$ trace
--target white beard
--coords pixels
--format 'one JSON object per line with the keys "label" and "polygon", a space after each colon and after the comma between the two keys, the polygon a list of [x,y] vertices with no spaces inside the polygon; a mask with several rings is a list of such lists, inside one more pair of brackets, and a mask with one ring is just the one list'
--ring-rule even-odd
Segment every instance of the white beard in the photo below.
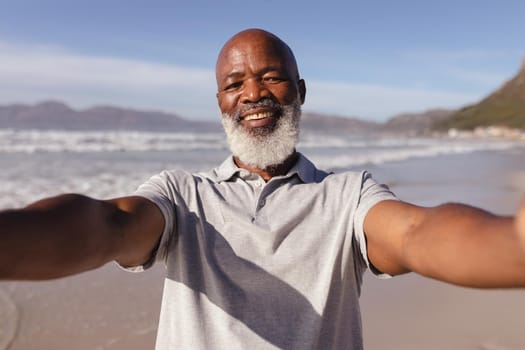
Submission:
{"label": "white beard", "polygon": [[296,101],[289,105],[282,107],[282,114],[276,123],[275,127],[271,130],[264,128],[260,128],[255,132],[251,132],[243,127],[240,121],[225,112],[222,117],[222,123],[226,133],[228,143],[232,154],[245,164],[254,167],[261,169],[266,169],[272,166],[282,164],[288,157],[294,153],[299,136],[299,122],[301,111],[301,105],[298,98]]}

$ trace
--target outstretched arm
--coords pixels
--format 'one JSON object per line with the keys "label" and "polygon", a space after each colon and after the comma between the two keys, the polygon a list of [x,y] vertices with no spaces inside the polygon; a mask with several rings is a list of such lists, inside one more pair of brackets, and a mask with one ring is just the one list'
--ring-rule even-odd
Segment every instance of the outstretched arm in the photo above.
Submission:
{"label": "outstretched arm", "polygon": [[459,204],[447,204],[432,208],[425,208],[397,201],[385,201],[379,203],[371,209],[365,221],[365,230],[367,238],[369,258],[374,266],[385,273],[398,274],[412,271],[428,277],[464,286],[488,288],[525,286],[525,205],[520,209],[515,217],[501,217],[473,207]]}
{"label": "outstretched arm", "polygon": [[70,194],[41,200],[25,208],[0,212],[0,279],[46,279],[62,277],[96,268],[112,260],[117,260],[124,265],[136,265],[146,261],[159,240],[164,224],[163,216],[155,204],[141,197],[126,197],[105,201],[97,200],[80,195]]}

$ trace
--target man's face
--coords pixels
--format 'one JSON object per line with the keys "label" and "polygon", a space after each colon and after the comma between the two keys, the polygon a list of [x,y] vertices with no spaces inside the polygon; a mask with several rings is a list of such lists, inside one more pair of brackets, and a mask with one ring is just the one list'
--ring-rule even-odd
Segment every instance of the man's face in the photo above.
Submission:
{"label": "man's face", "polygon": [[218,89],[217,97],[222,115],[222,122],[225,129],[229,146],[235,158],[247,165],[263,169],[284,163],[294,152],[299,132],[298,125],[300,114],[300,107],[304,101],[305,91],[304,81],[299,78],[297,67],[291,51],[281,40],[256,30],[244,32],[230,40],[222,50],[217,63],[216,74]]}
{"label": "man's face", "polygon": [[261,129],[268,131],[272,130],[282,115],[282,107],[293,104],[299,99],[302,105],[304,98],[304,82],[299,79],[297,69],[291,53],[280,43],[260,35],[248,35],[232,40],[222,51],[217,64],[216,73],[218,88],[217,98],[221,112],[229,116],[242,125],[245,130],[255,134],[260,134]]}

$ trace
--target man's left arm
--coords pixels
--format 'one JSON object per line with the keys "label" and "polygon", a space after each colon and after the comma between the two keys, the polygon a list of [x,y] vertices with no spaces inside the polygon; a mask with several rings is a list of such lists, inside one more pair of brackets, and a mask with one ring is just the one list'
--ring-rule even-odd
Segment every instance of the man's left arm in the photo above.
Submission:
{"label": "man's left arm", "polygon": [[428,277],[463,286],[486,288],[511,287],[525,286],[525,202],[514,217],[504,217],[495,215],[480,209],[460,204],[446,204],[430,208],[425,208],[402,202],[388,200],[379,203],[372,208],[367,215],[364,225],[370,262],[380,271],[393,275],[412,271]]}

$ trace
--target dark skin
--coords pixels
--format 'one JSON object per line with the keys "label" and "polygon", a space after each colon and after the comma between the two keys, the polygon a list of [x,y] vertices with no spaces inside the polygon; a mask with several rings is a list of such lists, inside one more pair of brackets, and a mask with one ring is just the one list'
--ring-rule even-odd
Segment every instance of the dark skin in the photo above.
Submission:
{"label": "dark skin", "polygon": [[[457,204],[445,204],[431,209],[397,201],[382,201],[369,211],[364,223],[370,261],[379,270],[394,275],[413,271],[432,278],[460,285],[478,287],[525,287],[525,206],[519,209],[515,217],[500,217],[476,208]],[[126,197],[102,201],[79,195],[65,195],[43,200],[22,209],[0,212],[0,279],[45,279],[66,276],[95,268],[115,259],[124,265],[137,265],[145,262],[157,245],[164,226],[164,219],[156,205],[141,197]],[[280,116],[279,111],[268,107],[246,108],[248,103],[268,98],[285,106],[298,98],[304,103],[306,89],[304,81],[300,78],[293,54],[286,44],[268,32],[252,29],[237,34],[225,44],[218,58],[216,72],[218,88],[217,98],[221,112],[240,116],[240,123],[246,128],[272,127]],[[294,164],[296,157],[295,152],[283,163],[267,169],[248,167],[240,159],[235,159],[238,166],[258,174],[266,180],[286,173]]]}
{"label": "dark skin", "polygon": [[75,194],[69,194],[45,199],[34,203],[22,209],[4,211],[0,213],[0,279],[13,279],[38,280],[62,277],[97,268],[113,260],[118,260],[121,264],[131,266],[145,262],[158,242],[164,223],[163,217],[157,206],[144,198],[131,196],[103,201]]}

